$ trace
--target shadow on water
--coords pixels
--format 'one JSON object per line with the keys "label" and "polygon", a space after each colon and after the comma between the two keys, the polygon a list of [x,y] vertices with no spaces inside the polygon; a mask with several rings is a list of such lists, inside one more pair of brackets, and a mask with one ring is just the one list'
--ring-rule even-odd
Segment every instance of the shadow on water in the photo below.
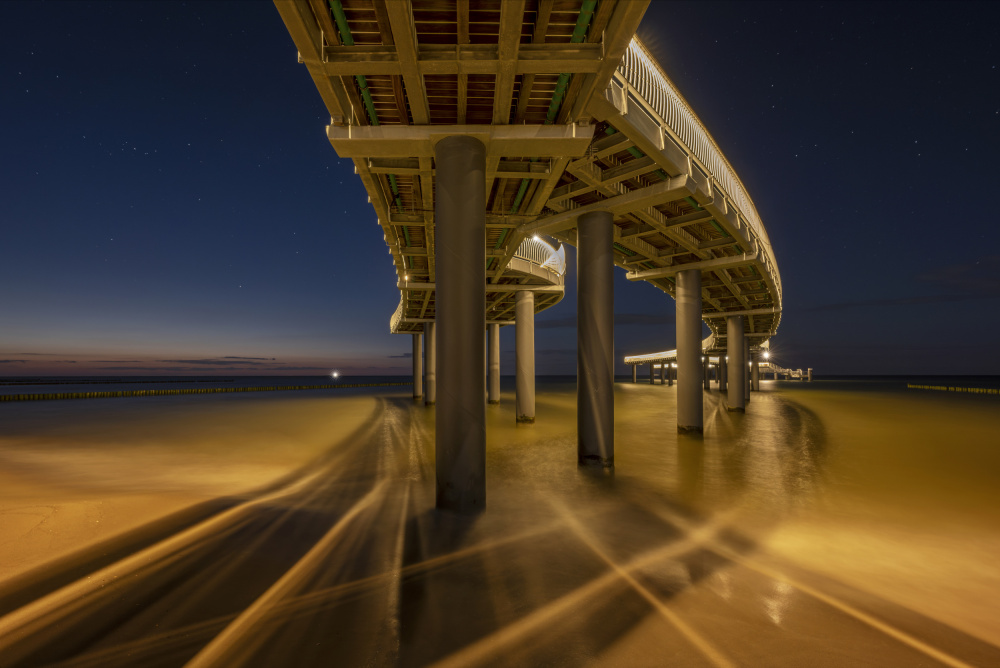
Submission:
{"label": "shadow on water", "polygon": [[307,466],[244,499],[226,499],[192,508],[22,578],[4,589],[5,616],[0,619],[0,653],[6,666],[60,662],[73,666],[190,665],[577,665],[608,657],[630,642],[668,652],[683,665],[726,664],[704,639],[669,606],[674,599],[753,553],[761,536],[816,487],[826,455],[825,429],[818,416],[797,403],[762,393],[754,396],[754,411],[744,416],[725,412],[719,394],[706,393],[706,431],[699,439],[666,433],[657,411],[664,396],[637,392],[619,420],[636,430],[619,443],[616,472],[576,466],[572,395],[552,398],[550,421],[515,429],[511,401],[490,413],[488,512],[471,517],[433,510],[433,412],[402,398],[379,398],[374,418]]}

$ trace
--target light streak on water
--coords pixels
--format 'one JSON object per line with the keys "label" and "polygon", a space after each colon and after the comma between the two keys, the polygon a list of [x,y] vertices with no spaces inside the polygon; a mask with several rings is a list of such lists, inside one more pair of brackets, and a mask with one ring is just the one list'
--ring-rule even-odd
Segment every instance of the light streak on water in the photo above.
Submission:
{"label": "light streak on water", "polygon": [[[1000,592],[993,548],[1000,546],[997,518],[1000,455],[988,444],[1000,427],[994,404],[888,393],[858,394],[814,383],[812,387],[765,383],[745,416],[726,412],[716,391],[706,395],[706,432],[701,438],[673,434],[674,387],[623,384],[617,387],[615,473],[576,469],[574,389],[555,385],[540,388],[536,425],[515,426],[512,395],[488,411],[488,511],[470,518],[433,510],[433,411],[397,394],[346,398],[212,401],[197,397],[156,403],[45,407],[6,413],[8,430],[0,439],[0,464],[22,473],[17,491],[0,496],[0,519],[45,502],[54,509],[43,522],[51,532],[73,532],[82,548],[47,561],[44,551],[22,551],[34,564],[0,582],[0,664],[255,666],[292,665],[804,665],[997,665],[1000,661],[996,595],[970,604],[969,592]],[[87,530],[60,521],[61,514],[105,495],[109,522],[128,510],[122,498],[187,499],[185,510],[143,511],[151,519],[87,546]],[[0,533],[6,545],[35,544],[38,529],[7,526]]]}

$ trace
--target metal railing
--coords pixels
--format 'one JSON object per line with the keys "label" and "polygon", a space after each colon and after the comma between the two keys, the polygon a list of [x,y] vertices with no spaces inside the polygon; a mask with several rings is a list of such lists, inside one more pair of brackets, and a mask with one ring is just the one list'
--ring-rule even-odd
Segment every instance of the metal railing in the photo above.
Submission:
{"label": "metal railing", "polygon": [[653,118],[668,134],[668,139],[676,139],[697,164],[713,180],[714,184],[737,209],[739,214],[753,231],[763,248],[762,260],[774,277],[780,300],[781,286],[780,278],[769,239],[759,215],[746,189],[706,129],[638,39],[633,38],[615,75],[634,90],[660,118]]}
{"label": "metal railing", "polygon": [[532,237],[524,240],[514,253],[514,257],[520,258],[539,265],[550,270],[559,275],[564,275],[566,271],[565,248],[560,244],[558,250],[546,242],[540,239]]}
{"label": "metal railing", "polygon": [[[676,360],[677,356],[677,349],[663,351],[654,353],[626,356],[624,360],[627,365],[635,365],[668,360]],[[702,351],[704,352],[715,347],[716,338],[714,333],[702,340]]]}
{"label": "metal railing", "polygon": [[[538,238],[524,239],[515,252],[513,256],[537,265],[561,276],[565,275],[566,269],[565,248],[561,243],[558,249]],[[406,287],[401,290],[400,302],[390,319],[390,333],[397,333],[399,325],[404,321],[406,300]]]}
{"label": "metal railing", "polygon": [[405,300],[405,291],[401,291],[400,300],[399,304],[390,319],[390,333],[397,333],[399,324],[402,320],[404,314]]}

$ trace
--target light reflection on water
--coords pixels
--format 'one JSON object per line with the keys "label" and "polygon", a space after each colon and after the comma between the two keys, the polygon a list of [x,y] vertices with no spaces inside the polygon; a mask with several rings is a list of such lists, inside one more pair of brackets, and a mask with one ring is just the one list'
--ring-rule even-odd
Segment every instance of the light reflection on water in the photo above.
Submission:
{"label": "light reflection on water", "polygon": [[[145,564],[108,595],[75,591],[45,589],[58,568],[35,574],[32,591],[61,599],[52,609],[59,628],[43,624],[0,650],[31,663],[77,656],[102,665],[136,665],[154,657],[164,665],[178,665],[197,655],[196,665],[328,665],[333,655],[341,665],[576,665],[590,662],[630,665],[799,665],[804,655],[816,666],[866,662],[875,651],[881,665],[911,665],[928,660],[927,637],[948,637],[948,651],[965,658],[1000,657],[957,629],[941,630],[916,610],[995,642],[992,617],[961,615],[932,580],[949,559],[996,544],[996,528],[939,553],[906,535],[914,527],[936,536],[940,523],[959,518],[981,528],[996,520],[996,452],[980,438],[1000,432],[991,406],[888,392],[877,398],[844,390],[766,383],[745,415],[727,413],[718,392],[707,393],[705,435],[679,437],[674,431],[674,388],[627,383],[616,386],[616,467],[613,473],[576,468],[575,387],[556,382],[539,386],[536,425],[515,425],[511,392],[488,410],[488,512],[475,518],[433,511],[433,411],[400,395],[384,395],[351,436],[265,492],[235,497],[194,542],[181,537],[206,525],[202,516],[165,523],[157,541],[147,539]],[[959,592],[1000,581],[991,562],[974,560],[978,573],[948,573],[944,580]],[[337,401],[279,404],[298,421],[337,421]],[[889,589],[872,580],[884,576],[867,550],[874,539],[899,573]],[[867,620],[865,607],[875,605],[889,625],[907,618],[903,642]],[[201,398],[172,404],[178,419],[198,413],[199,426],[212,424]],[[921,599],[896,592],[897,583],[918,580],[930,588]],[[75,427],[62,425],[44,446],[54,452]],[[101,430],[92,414],[76,421],[76,431]],[[240,403],[229,401],[226,424],[240,417]],[[17,582],[0,584],[0,596],[18,593]],[[9,615],[0,620],[0,633],[16,626]],[[169,539],[185,546],[181,551],[160,549]],[[237,453],[239,430],[225,434]],[[90,554],[91,567],[112,567]],[[187,442],[181,452],[197,452],[200,444]],[[900,557],[906,549],[918,551],[918,559]],[[99,437],[82,439],[99,451]],[[934,505],[935,522],[922,510]]]}

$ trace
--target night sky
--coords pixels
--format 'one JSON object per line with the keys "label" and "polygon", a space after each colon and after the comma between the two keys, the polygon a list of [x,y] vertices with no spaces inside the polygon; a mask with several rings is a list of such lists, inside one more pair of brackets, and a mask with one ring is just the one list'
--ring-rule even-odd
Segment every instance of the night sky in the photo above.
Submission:
{"label": "night sky", "polygon": [[[392,264],[373,210],[349,160],[340,161],[324,137],[329,117],[273,4],[262,2],[0,2],[2,195],[0,204],[0,375],[215,374],[409,374],[410,336],[389,335],[388,323],[399,299]],[[783,282],[784,316],[772,349],[781,364],[828,374],[1000,374],[1000,58],[996,37],[1000,3],[692,3],[652,2],[639,33],[714,137],[753,196],[774,247]],[[624,374],[623,355],[674,348],[673,300],[649,285],[628,283],[616,269],[616,358]],[[536,319],[537,373],[575,374],[575,259],[571,249],[566,298]],[[502,329],[503,374],[513,374],[513,328]]]}

